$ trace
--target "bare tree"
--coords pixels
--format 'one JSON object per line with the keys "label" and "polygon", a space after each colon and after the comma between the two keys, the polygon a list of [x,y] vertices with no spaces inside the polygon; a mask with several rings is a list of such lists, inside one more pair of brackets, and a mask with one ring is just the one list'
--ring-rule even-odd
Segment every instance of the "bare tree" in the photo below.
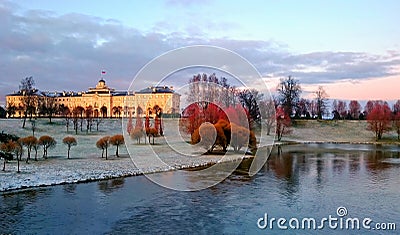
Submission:
{"label": "bare tree", "polygon": [[249,125],[250,129],[254,129],[254,124],[258,124],[258,126],[261,122],[261,116],[259,107],[258,103],[263,99],[263,94],[260,94],[257,90],[253,89],[249,90],[250,89],[246,89],[239,92],[238,95],[239,100],[242,105],[247,111],[249,115]]}
{"label": "bare tree", "polygon": [[275,111],[275,104],[273,100],[271,99],[265,99],[261,101],[259,106],[260,110],[261,117],[265,124],[266,124],[267,134],[268,135],[270,135],[272,127],[274,126],[276,120]]}
{"label": "bare tree", "polygon": [[63,105],[61,105],[58,110],[61,115],[64,119],[65,120],[65,124],[67,131],[68,134],[69,128],[71,117],[71,112],[69,108]]}
{"label": "bare tree", "polygon": [[47,116],[49,118],[49,122],[52,123],[52,117],[57,113],[58,109],[57,103],[53,97],[50,97],[46,95],[45,96],[41,101],[40,109],[40,113]]}
{"label": "bare tree", "polygon": [[73,124],[75,132],[76,135],[78,131],[79,121],[80,119],[81,121],[81,132],[82,130],[82,124],[84,108],[80,106],[76,106],[72,111],[72,116]]}
{"label": "bare tree", "polygon": [[400,100],[397,100],[395,104],[393,106],[393,111],[395,114],[400,113]]}
{"label": "bare tree", "polygon": [[281,79],[277,89],[279,96],[279,101],[287,115],[292,115],[293,110],[299,100],[301,92],[301,86],[299,85],[299,81],[290,76],[287,76],[289,77],[285,79]]}
{"label": "bare tree", "polygon": [[23,114],[23,123],[22,128],[25,128],[26,120],[28,116],[31,118],[36,109],[37,103],[37,98],[35,94],[36,89],[34,87],[35,83],[33,77],[31,76],[29,77],[24,78],[26,79],[21,80],[19,88],[22,95],[22,106],[21,106]]}
{"label": "bare tree", "polygon": [[187,100],[188,103],[198,103],[201,108],[206,109],[209,103],[219,104],[226,107],[235,106],[237,102],[236,92],[236,88],[229,85],[228,81],[225,77],[218,78],[215,73],[208,75],[204,73],[195,75],[189,80],[189,92]]}
{"label": "bare tree", "polygon": [[351,118],[352,119],[359,119],[359,116],[361,112],[361,107],[360,103],[356,100],[352,100],[351,102],[350,100],[349,107],[349,115]]}
{"label": "bare tree", "polygon": [[322,119],[322,114],[326,111],[327,107],[327,100],[328,96],[326,92],[323,87],[324,86],[319,86],[317,90],[318,91],[315,91],[317,114],[318,119]]}
{"label": "bare tree", "polygon": [[93,108],[92,106],[88,106],[88,108],[87,106],[85,110],[86,126],[86,132],[92,131],[91,130],[93,121]]}

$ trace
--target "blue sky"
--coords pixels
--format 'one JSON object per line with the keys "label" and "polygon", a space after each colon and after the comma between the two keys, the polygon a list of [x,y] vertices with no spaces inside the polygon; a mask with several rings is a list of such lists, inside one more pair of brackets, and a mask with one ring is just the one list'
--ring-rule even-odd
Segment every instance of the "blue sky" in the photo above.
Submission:
{"label": "blue sky", "polygon": [[[188,45],[203,44],[221,46],[236,52],[250,61],[271,84],[283,77],[292,75],[299,79],[306,90],[323,84],[333,98],[353,98],[345,94],[341,95],[336,87],[358,84],[358,95],[352,97],[364,99],[361,95],[364,86],[370,86],[380,79],[389,79],[391,83],[398,81],[400,69],[400,21],[400,2],[394,0],[372,1],[227,1],[160,0],[148,1],[63,0],[10,1],[0,0],[0,19],[3,23],[0,27],[0,63],[7,66],[0,68],[0,101],[4,100],[4,95],[18,89],[16,82],[27,76],[33,76],[39,88],[51,90],[83,90],[97,82],[100,69],[106,68],[109,84],[118,89],[126,89],[133,77],[143,65],[153,58],[169,50]],[[390,90],[370,98],[396,99],[395,90]],[[379,89],[393,89],[393,85]]]}

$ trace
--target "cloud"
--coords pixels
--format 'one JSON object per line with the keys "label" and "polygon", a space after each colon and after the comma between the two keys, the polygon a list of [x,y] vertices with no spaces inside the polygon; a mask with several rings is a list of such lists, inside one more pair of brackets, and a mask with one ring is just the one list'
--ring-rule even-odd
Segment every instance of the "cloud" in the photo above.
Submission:
{"label": "cloud", "polygon": [[[147,62],[165,52],[183,46],[203,44],[224,47],[241,55],[255,66],[265,78],[278,78],[292,75],[304,83],[308,84],[321,83],[330,83],[340,80],[362,80],[393,75],[400,64],[400,53],[396,51],[389,51],[384,55],[372,55],[365,53],[343,52],[316,52],[305,54],[295,54],[289,50],[289,46],[284,43],[272,40],[238,40],[230,38],[220,38],[211,37],[201,30],[203,26],[191,29],[173,30],[171,23],[159,23],[153,31],[144,33],[134,28],[128,27],[116,20],[108,19],[73,13],[62,15],[58,15],[53,12],[36,10],[17,13],[18,6],[4,1],[0,6],[0,51],[1,55],[0,60],[0,101],[4,100],[4,96],[18,89],[18,84],[20,80],[28,76],[33,76],[39,89],[46,90],[85,90],[96,83],[99,78],[101,69],[107,70],[106,80],[109,86],[119,89],[127,89],[134,76]],[[235,26],[225,22],[207,22],[205,26],[218,30]],[[168,29],[161,31],[166,24]]]}

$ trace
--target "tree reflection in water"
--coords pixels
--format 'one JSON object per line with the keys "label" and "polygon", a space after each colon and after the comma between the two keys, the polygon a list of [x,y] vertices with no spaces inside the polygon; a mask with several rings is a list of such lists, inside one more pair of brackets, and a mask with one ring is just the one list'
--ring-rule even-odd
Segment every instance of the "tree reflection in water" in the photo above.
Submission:
{"label": "tree reflection in water", "polygon": [[107,180],[103,180],[98,182],[98,184],[99,190],[103,192],[104,193],[110,193],[114,191],[118,190],[118,189],[123,187],[125,180],[125,178],[121,177],[122,178],[118,178]]}

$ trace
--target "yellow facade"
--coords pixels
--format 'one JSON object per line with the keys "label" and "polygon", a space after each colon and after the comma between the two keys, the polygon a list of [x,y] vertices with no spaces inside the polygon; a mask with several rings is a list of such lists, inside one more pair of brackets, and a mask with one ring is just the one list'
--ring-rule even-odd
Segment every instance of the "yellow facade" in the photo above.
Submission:
{"label": "yellow facade", "polygon": [[[91,107],[94,116],[113,117],[119,117],[140,114],[144,116],[149,114],[154,115],[154,108],[161,108],[163,114],[179,114],[180,110],[180,95],[174,92],[173,88],[165,86],[149,87],[139,91],[116,91],[108,87],[102,78],[94,88],[90,88],[85,92],[43,92],[35,91],[34,95],[40,103],[47,99],[52,99],[57,107],[67,107],[71,111],[80,106],[86,110]],[[6,108],[15,107],[16,112],[12,117],[19,117],[23,116],[23,97],[22,92],[6,95]],[[36,107],[37,111],[36,115],[39,115],[39,107]],[[60,112],[56,115],[62,115]]]}

